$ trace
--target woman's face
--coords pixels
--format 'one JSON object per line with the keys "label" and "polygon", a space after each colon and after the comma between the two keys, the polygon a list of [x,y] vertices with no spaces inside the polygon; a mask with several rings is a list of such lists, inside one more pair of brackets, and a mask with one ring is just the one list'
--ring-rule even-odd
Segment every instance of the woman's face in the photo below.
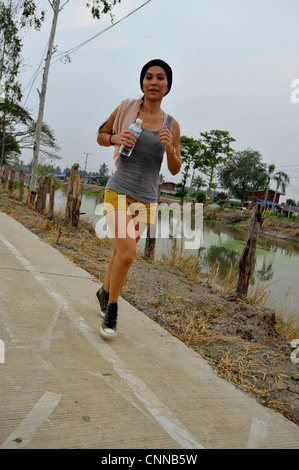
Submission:
{"label": "woman's face", "polygon": [[151,66],[147,71],[144,77],[143,84],[143,91],[145,95],[148,99],[156,101],[157,100],[162,100],[164,96],[168,90],[168,82],[166,74],[163,68],[158,66]]}

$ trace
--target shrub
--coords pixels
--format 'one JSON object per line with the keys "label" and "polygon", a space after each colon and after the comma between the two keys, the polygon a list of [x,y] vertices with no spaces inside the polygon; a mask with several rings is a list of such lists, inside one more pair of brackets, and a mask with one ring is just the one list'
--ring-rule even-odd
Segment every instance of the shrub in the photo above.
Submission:
{"label": "shrub", "polygon": [[206,201],[206,193],[204,191],[200,190],[196,193],[196,201],[199,203],[205,203]]}

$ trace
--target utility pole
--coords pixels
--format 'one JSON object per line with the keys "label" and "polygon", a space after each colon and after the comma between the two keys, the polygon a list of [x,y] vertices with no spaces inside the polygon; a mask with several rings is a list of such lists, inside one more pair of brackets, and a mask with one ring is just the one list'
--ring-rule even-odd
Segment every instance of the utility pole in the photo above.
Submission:
{"label": "utility pole", "polygon": [[89,155],[91,155],[91,153],[84,152],[85,156],[86,156],[85,160],[85,164],[84,173],[86,173],[87,165],[87,160]]}
{"label": "utility pole", "polygon": [[85,156],[86,156],[85,161],[84,175],[83,180],[83,187],[84,185],[84,181],[87,167],[87,163],[88,155],[92,154],[90,153],[84,152]]}
{"label": "utility pole", "polygon": [[86,172],[87,164],[88,155],[91,155],[91,153],[84,152],[85,156],[86,156],[85,161],[85,165],[84,172]]}
{"label": "utility pole", "polygon": [[57,22],[59,11],[60,4],[60,0],[53,0],[51,4],[54,13],[53,16],[51,31],[49,41],[43,76],[41,92],[39,94],[40,101],[39,102],[39,107],[37,123],[36,128],[35,139],[33,151],[33,157],[31,175],[30,186],[29,190],[30,196],[30,201],[33,201],[36,193],[37,179],[38,162],[39,154],[40,142],[43,120],[44,109],[47,85],[49,71],[51,58],[52,56],[54,39],[56,31]]}

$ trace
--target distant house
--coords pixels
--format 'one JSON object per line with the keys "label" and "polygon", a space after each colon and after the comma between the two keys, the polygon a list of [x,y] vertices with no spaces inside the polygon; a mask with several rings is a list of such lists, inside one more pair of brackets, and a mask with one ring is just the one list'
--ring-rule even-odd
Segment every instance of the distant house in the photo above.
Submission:
{"label": "distant house", "polygon": [[53,174],[54,179],[55,178],[59,178],[57,179],[61,180],[65,181],[66,179],[66,174]]}
{"label": "distant house", "polygon": [[176,188],[176,184],[172,182],[163,182],[161,186],[161,195],[168,195],[172,196],[174,195],[176,191],[175,186]]}
{"label": "distant house", "polygon": [[283,210],[284,214],[288,217],[293,216],[298,216],[299,214],[299,208],[298,206],[284,205]]}
{"label": "distant house", "polygon": [[101,184],[101,181],[102,177],[100,176],[89,176],[87,180],[87,183],[90,184]]}
{"label": "distant house", "polygon": [[[276,190],[269,189],[266,204],[271,207],[272,207],[273,202],[275,205],[275,206],[280,208],[281,206],[279,203],[279,201],[281,193],[279,192],[277,192],[276,197],[274,202],[275,191]],[[259,190],[255,195],[252,200],[254,202],[259,202],[264,203],[265,197],[265,190]]]}

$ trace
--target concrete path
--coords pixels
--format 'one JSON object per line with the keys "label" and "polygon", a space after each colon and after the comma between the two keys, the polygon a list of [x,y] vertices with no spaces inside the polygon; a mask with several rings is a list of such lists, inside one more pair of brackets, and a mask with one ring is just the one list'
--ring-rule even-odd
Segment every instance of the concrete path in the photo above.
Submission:
{"label": "concrete path", "polygon": [[4,213],[0,213],[0,448],[65,449],[69,448],[94,449],[194,449],[299,448],[299,428],[274,410],[264,407],[253,398],[217,376],[203,359],[121,298],[118,331],[118,335],[112,342],[105,342],[99,335],[100,318],[95,293],[99,286],[91,276]]}

